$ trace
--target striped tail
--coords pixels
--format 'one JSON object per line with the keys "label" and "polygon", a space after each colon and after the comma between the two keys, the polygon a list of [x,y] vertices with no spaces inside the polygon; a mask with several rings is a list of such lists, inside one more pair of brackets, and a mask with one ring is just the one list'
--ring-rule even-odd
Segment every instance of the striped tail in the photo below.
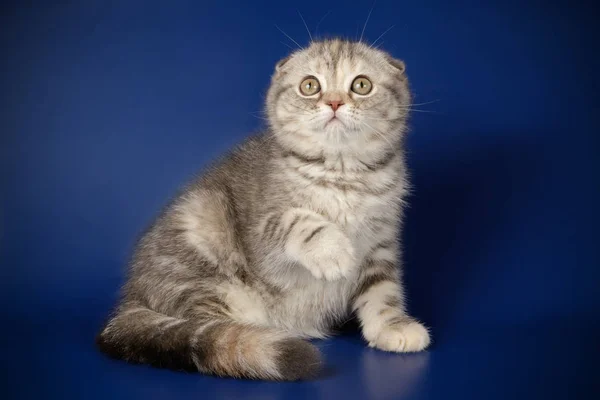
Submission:
{"label": "striped tail", "polygon": [[239,378],[294,381],[315,378],[321,369],[321,360],[319,351],[311,344],[305,341],[272,329],[239,323],[225,319],[213,319],[202,322],[180,319],[167,316],[143,307],[130,307],[121,310],[111,319],[97,337],[96,341],[101,351],[112,357],[134,363],[140,363],[177,370],[198,371],[209,374]]}

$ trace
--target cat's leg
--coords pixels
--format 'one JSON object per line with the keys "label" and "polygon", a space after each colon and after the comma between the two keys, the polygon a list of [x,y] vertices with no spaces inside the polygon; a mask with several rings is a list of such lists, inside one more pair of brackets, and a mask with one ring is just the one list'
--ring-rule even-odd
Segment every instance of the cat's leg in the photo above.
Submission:
{"label": "cat's leg", "polygon": [[353,308],[359,318],[363,335],[369,345],[383,350],[397,352],[414,352],[424,350],[430,343],[430,337],[427,329],[419,322],[407,314],[405,309],[403,289],[401,279],[398,275],[397,256],[394,242],[384,242],[377,247],[366,259],[361,268],[361,273],[353,302]]}
{"label": "cat's leg", "polygon": [[334,280],[349,276],[355,269],[356,263],[354,251],[350,240],[337,225],[327,220],[322,216],[309,210],[300,208],[293,208],[281,213],[275,213],[267,215],[259,228],[263,238],[267,243],[271,243],[272,247],[282,247],[284,255],[304,266],[313,276],[319,279]]}

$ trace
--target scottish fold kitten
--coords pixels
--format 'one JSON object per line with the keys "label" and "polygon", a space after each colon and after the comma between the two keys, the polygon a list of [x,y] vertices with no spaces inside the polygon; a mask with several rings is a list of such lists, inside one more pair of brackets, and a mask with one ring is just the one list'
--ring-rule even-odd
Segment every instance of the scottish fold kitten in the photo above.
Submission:
{"label": "scottish fold kitten", "polygon": [[276,380],[295,380],[316,377],[322,365],[319,351],[305,338],[324,338],[333,325],[355,313],[367,345],[391,352],[415,352],[425,349],[431,341],[427,329],[406,313],[402,283],[399,238],[405,196],[408,186],[402,143],[411,99],[403,62],[365,44],[336,39],[314,42],[307,48],[294,52],[276,65],[266,102],[269,130],[249,139],[191,183],[162,213],[137,244],[119,306],[97,337],[98,346],[108,355],[132,362],[230,377]]}

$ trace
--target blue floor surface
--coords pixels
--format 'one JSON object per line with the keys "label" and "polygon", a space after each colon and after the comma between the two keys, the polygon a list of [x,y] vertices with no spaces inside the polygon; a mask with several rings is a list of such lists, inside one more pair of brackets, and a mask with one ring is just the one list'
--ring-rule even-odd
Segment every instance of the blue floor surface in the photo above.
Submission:
{"label": "blue floor surface", "polygon": [[[217,378],[157,369],[145,366],[133,366],[106,358],[95,350],[90,339],[99,321],[88,316],[62,320],[49,317],[49,322],[18,329],[18,339],[6,342],[5,359],[18,366],[3,373],[8,385],[3,389],[9,398],[34,399],[43,394],[49,398],[82,399],[163,399],[196,398],[241,399],[475,399],[590,399],[599,392],[597,350],[600,325],[582,321],[549,321],[513,326],[455,326],[455,333],[440,334],[430,351],[418,354],[396,355],[370,349],[351,328],[334,338],[315,342],[326,356],[326,366],[323,376],[314,382],[292,383],[266,383]],[[35,380],[27,381],[21,377],[26,373],[35,373]],[[29,346],[27,359],[17,361],[23,354],[23,346]]]}

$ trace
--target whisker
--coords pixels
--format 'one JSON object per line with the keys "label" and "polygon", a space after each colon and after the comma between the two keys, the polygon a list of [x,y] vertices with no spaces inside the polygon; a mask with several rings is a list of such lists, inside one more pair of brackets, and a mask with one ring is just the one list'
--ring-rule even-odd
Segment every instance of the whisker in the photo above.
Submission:
{"label": "whisker", "polygon": [[[424,110],[406,107],[400,107],[401,110],[411,112],[419,112],[428,113],[441,114],[440,112],[432,110]],[[364,115],[372,119],[371,115],[379,115],[377,114],[372,114],[364,113]],[[380,119],[383,120],[393,120],[396,118],[391,118],[389,119]]]}
{"label": "whisker", "polygon": [[248,114],[256,116],[267,116],[267,113],[265,112],[248,112]]}
{"label": "whisker", "polygon": [[375,0],[369,12],[366,20],[362,30],[361,35],[359,39],[359,42],[361,42],[366,28],[370,18],[372,12],[376,3],[376,0]]}
{"label": "whisker", "polygon": [[379,49],[381,45],[382,46],[385,42],[384,41],[380,42],[377,46],[373,47],[371,45],[371,48],[375,49]]}
{"label": "whisker", "polygon": [[365,114],[364,116],[370,120],[377,121],[390,121],[397,120],[397,118],[378,118]]}
{"label": "whisker", "polygon": [[411,103],[410,106],[414,106],[417,105],[417,106],[421,105],[425,105],[435,103],[441,101],[442,100],[438,99],[432,101],[420,103]]}
{"label": "whisker", "polygon": [[294,43],[297,45],[300,50],[303,50],[302,46],[301,46],[292,38],[289,35],[276,25],[275,26],[276,28],[289,39]]}
{"label": "whisker", "polygon": [[290,101],[285,104],[288,104],[294,106],[297,108],[301,109],[305,111],[312,111],[310,108],[304,107],[304,104],[292,101]]}
{"label": "whisker", "polygon": [[436,114],[440,114],[439,112],[430,110],[426,110],[412,109],[406,109],[412,112],[430,113]]}
{"label": "whisker", "polygon": [[295,50],[293,47],[286,43],[282,41],[279,42],[283,44],[292,50]]}
{"label": "whisker", "polygon": [[333,10],[329,10],[319,21],[316,26],[315,31],[315,37],[318,33],[318,29],[321,23],[332,11]]}
{"label": "whisker", "polygon": [[[414,103],[406,105],[402,105],[396,106],[398,108],[404,110],[412,110],[426,112],[436,113],[436,111],[422,110],[417,109],[412,107],[415,106],[426,105],[434,103],[441,101],[442,100],[437,99],[429,102],[418,103]],[[383,100],[372,104],[366,104],[370,107],[366,108],[361,108],[359,105],[355,108],[360,109],[366,111],[374,109],[376,107],[381,104],[385,102],[387,100]]]}
{"label": "whisker", "polygon": [[395,24],[391,26],[386,30],[374,41],[373,42],[369,47],[369,48],[373,48],[373,45],[379,40],[388,32],[396,26]]}
{"label": "whisker", "polygon": [[360,107],[360,104],[356,106],[357,109],[368,110],[378,106],[379,105],[387,101],[387,100],[383,99],[385,100],[381,100],[373,104],[364,104],[369,106],[368,108],[364,108]]}
{"label": "whisker", "polygon": [[287,105],[291,106],[296,109],[304,112],[300,114],[307,115],[312,115],[312,114],[309,109],[304,108],[299,106],[292,103],[287,103]]}
{"label": "whisker", "polygon": [[383,139],[387,142],[390,147],[392,151],[396,151],[396,149],[394,147],[384,134],[379,131],[370,125],[363,121],[362,122],[362,123],[371,129]]}
{"label": "whisker", "polygon": [[260,117],[252,114],[249,114],[255,118],[266,121],[269,121],[269,119],[264,117]]}
{"label": "whisker", "polygon": [[306,29],[310,39],[310,42],[313,42],[312,34],[311,33],[306,23],[306,22],[301,13],[299,10],[297,10],[300,17]]}

